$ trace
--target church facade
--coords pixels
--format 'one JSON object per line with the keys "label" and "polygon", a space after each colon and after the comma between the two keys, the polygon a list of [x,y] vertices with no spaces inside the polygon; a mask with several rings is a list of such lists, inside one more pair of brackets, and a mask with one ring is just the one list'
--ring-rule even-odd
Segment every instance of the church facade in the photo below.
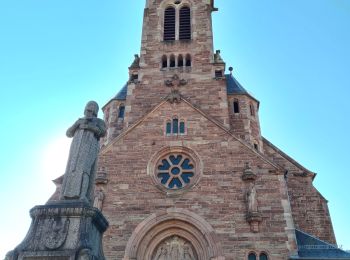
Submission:
{"label": "church facade", "polygon": [[336,242],[326,200],[312,184],[315,174],[302,166],[267,140],[261,134],[259,120],[259,101],[245,90],[234,77],[230,68],[230,74],[225,74],[226,66],[219,51],[213,50],[212,12],[217,11],[212,0],[147,0],[144,15],[141,49],[129,69],[129,80],[117,95],[103,107],[105,121],[107,125],[107,135],[102,141],[95,191],[95,206],[100,208],[110,225],[103,238],[103,248],[106,259],[141,260],[222,260],[245,259],[253,260],[306,259],[350,259],[348,255],[335,247]]}

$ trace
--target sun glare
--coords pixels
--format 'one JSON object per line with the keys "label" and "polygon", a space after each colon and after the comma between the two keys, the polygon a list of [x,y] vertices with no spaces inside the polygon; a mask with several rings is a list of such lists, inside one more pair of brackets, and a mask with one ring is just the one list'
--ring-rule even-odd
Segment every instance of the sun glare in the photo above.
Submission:
{"label": "sun glare", "polygon": [[71,140],[66,137],[59,137],[53,139],[44,149],[41,164],[41,171],[43,178],[50,181],[55,179],[64,174],[65,169],[69,151]]}

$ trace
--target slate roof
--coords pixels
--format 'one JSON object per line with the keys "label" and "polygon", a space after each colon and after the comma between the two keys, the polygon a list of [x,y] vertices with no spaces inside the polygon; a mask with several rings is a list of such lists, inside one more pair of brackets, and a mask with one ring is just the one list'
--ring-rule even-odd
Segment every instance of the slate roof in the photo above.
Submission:
{"label": "slate roof", "polygon": [[298,249],[298,257],[294,257],[290,258],[293,259],[324,260],[336,260],[340,259],[345,260],[350,260],[350,254],[338,248],[334,245],[325,242],[302,231],[296,229],[295,231]]}
{"label": "slate roof", "polygon": [[260,102],[243,87],[235,78],[232,74],[226,74],[225,77],[226,77],[227,93],[228,95],[233,94],[247,95],[253,99],[258,103],[258,107],[260,103]]}
{"label": "slate roof", "polygon": [[230,74],[226,74],[225,77],[226,77],[227,91],[228,94],[248,94],[248,93],[240,83]]}
{"label": "slate roof", "polygon": [[113,99],[114,100],[125,100],[127,95],[127,88],[128,84],[126,83],[122,88]]}
{"label": "slate roof", "polygon": [[[256,100],[248,91],[246,91],[244,87],[230,74],[226,74],[225,77],[226,77],[227,93],[228,94],[245,94],[250,96],[251,97]],[[126,83],[122,88],[112,100],[124,100],[126,99],[127,91],[128,84]]]}

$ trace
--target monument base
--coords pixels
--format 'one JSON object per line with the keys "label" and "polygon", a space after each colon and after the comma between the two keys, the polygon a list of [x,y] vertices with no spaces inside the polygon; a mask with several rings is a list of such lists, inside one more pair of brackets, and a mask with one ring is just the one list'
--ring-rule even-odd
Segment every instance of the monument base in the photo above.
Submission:
{"label": "monument base", "polygon": [[102,235],[108,227],[108,222],[99,210],[90,206],[89,204],[79,201],[59,201],[57,202],[52,202],[46,205],[33,207],[30,212],[32,222],[29,230],[23,242],[12,251],[7,254],[6,260],[69,260],[104,260],[102,245]]}

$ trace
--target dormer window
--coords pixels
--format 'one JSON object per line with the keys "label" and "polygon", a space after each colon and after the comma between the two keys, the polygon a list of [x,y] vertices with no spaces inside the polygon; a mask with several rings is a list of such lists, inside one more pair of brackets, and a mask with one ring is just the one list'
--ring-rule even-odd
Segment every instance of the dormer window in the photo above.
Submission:
{"label": "dormer window", "polygon": [[[163,39],[164,41],[185,40],[191,40],[191,10],[189,6],[184,6],[175,9],[174,7],[170,6],[165,9],[164,14],[164,34]],[[178,30],[178,36],[177,32]]]}

